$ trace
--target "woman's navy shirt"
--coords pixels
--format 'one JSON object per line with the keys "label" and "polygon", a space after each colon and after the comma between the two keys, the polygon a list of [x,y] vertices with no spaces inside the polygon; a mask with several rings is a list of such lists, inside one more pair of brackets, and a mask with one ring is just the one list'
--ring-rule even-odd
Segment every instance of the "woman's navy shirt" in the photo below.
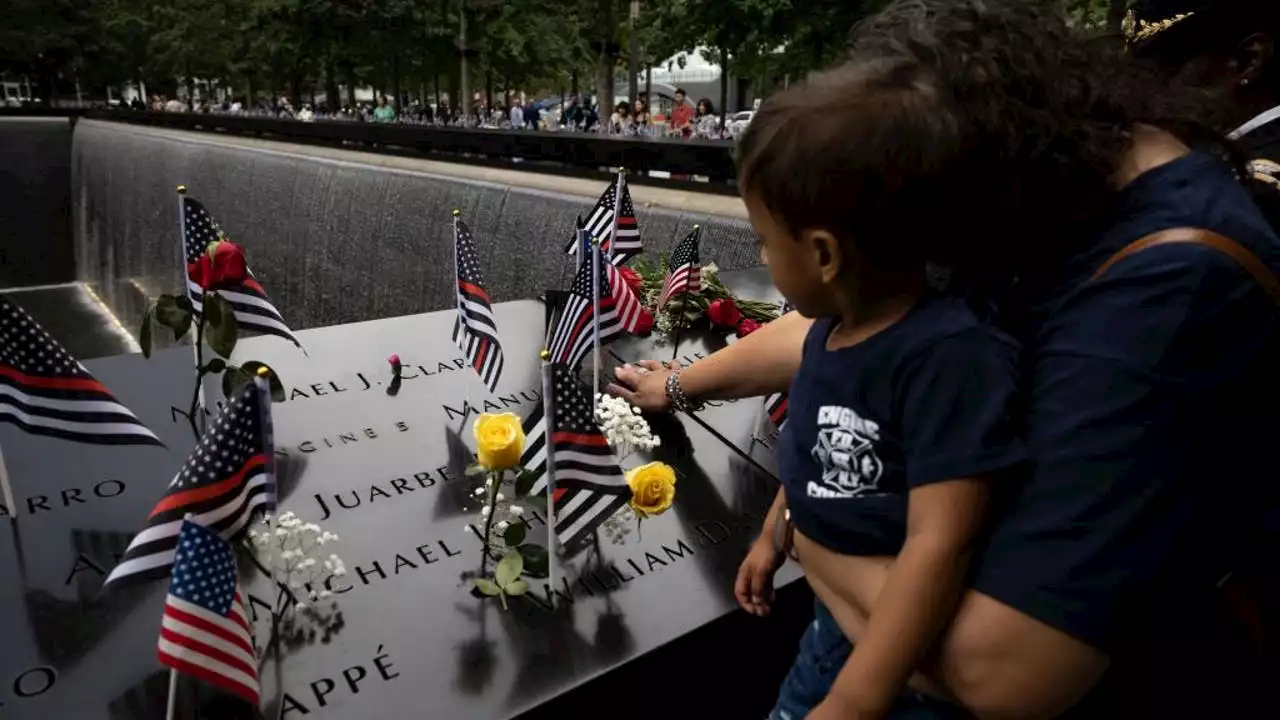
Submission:
{"label": "woman's navy shirt", "polygon": [[1199,590],[1208,591],[1243,558],[1276,484],[1274,419],[1280,370],[1274,346],[1277,328],[1274,302],[1236,261],[1213,248],[1192,244],[1156,245],[1118,262],[1094,282],[1090,278],[1105,261],[1138,238],[1169,228],[1194,227],[1219,232],[1249,249],[1274,271],[1280,267],[1280,244],[1244,188],[1227,166],[1207,154],[1193,153],[1142,175],[1123,191],[1108,229],[1027,297],[1031,312],[1015,334],[1025,347],[1026,441],[1032,469],[1027,480],[1004,488],[983,554],[974,567],[973,588],[1109,653],[1153,627],[1156,633],[1179,634],[1198,617],[1184,611]]}

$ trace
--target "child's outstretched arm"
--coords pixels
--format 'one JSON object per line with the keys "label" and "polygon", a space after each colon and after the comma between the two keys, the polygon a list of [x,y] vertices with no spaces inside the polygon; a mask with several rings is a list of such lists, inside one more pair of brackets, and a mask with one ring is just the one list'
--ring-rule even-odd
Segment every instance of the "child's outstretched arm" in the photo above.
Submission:
{"label": "child's outstretched arm", "polygon": [[869,720],[887,715],[918,664],[949,621],[964,588],[971,547],[983,523],[989,487],[983,479],[958,479],[921,486],[910,491],[906,540],[871,611],[867,627],[825,701],[808,716],[813,719]]}

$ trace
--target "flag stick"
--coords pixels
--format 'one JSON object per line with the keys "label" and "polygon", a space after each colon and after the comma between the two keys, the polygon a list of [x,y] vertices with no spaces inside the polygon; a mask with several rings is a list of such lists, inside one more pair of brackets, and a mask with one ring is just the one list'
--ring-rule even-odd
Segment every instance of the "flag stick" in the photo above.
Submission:
{"label": "flag stick", "polygon": [[600,392],[599,376],[601,361],[600,310],[600,267],[601,253],[599,252],[600,242],[599,238],[593,238],[592,243],[592,258],[593,316],[594,333],[593,342],[593,377],[592,392],[593,412],[597,404],[596,395]]}
{"label": "flag stick", "polygon": [[175,714],[176,702],[176,695],[178,679],[176,670],[170,667],[166,715],[166,720],[173,720]]}
{"label": "flag stick", "polygon": [[617,176],[615,182],[615,199],[612,216],[612,220],[610,233],[609,261],[612,262],[615,252],[617,241],[617,233],[619,222],[619,214],[621,206],[621,201],[625,186],[625,168],[619,167],[617,171]]}
{"label": "flag stick", "polygon": [[[177,185],[178,213],[180,226],[179,241],[179,254],[180,272],[183,279],[183,294],[188,297],[190,295],[187,284],[189,280],[185,259],[186,253],[185,207],[184,200],[187,190],[185,185]],[[206,405],[206,400],[203,382],[200,382],[197,392],[197,414],[200,419],[192,418],[193,423],[199,423],[202,433],[204,428],[204,409]],[[193,363],[198,375],[200,357],[198,344],[192,343]],[[204,309],[202,305],[200,316],[195,318],[195,322],[201,322]]]}
{"label": "flag stick", "polygon": [[[732,451],[755,468],[777,482],[781,482],[777,476],[707,423],[692,412],[685,412],[684,414]],[[610,353],[616,361],[626,364],[627,363],[610,348]]]}
{"label": "flag stick", "polygon": [[0,490],[2,490],[4,502],[11,522],[16,523],[16,518],[18,513],[9,478],[8,470],[3,458],[2,449],[0,449]]}
{"label": "flag stick", "polygon": [[541,351],[542,400],[547,454],[545,475],[546,479],[546,504],[548,535],[548,578],[553,589],[555,586],[555,545],[556,541],[554,503],[555,478],[552,440],[554,423],[552,391],[552,367],[550,361],[550,352],[545,349]]}
{"label": "flag stick", "polygon": [[[676,360],[678,355],[681,331],[685,321],[688,305],[689,283],[687,274],[686,279],[682,292],[681,312],[677,319],[677,323],[674,334],[672,361]],[[700,225],[694,225],[694,231],[697,235],[695,242],[700,241]]]}

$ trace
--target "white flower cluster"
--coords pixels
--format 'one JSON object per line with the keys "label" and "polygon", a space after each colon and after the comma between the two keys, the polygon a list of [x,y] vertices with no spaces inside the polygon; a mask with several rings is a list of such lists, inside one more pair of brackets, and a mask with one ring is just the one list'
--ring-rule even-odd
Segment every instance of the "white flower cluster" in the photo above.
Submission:
{"label": "white flower cluster", "polygon": [[[490,525],[489,538],[491,544],[502,543],[504,534],[509,526],[519,521],[526,510],[512,501],[503,493],[498,490],[500,484],[495,476],[489,474],[481,486],[476,487],[472,492],[473,496],[484,501],[473,524],[469,524],[464,528],[468,534],[481,535],[490,515],[493,514],[493,521]],[[495,493],[493,505],[490,505],[488,495],[491,491]]]}
{"label": "white flower cluster", "polygon": [[[331,553],[326,556],[323,550],[324,546],[340,541],[338,535],[324,530],[317,524],[304,522],[289,510],[273,520],[269,515],[262,522],[263,530],[250,529],[249,537],[262,563],[275,574],[274,580],[287,584],[294,591],[305,590],[311,602],[331,599],[334,594],[324,587],[330,577],[343,577],[346,573],[345,565],[339,556]],[[300,610],[307,608],[305,601],[299,601],[296,608]]]}
{"label": "white flower cluster", "polygon": [[622,507],[603,522],[601,526],[606,536],[612,544],[619,545],[624,544],[627,536],[634,531],[638,523],[634,511],[629,504]]}
{"label": "white flower cluster", "polygon": [[632,406],[624,399],[597,393],[596,398],[595,420],[609,443],[621,457],[625,457],[635,450],[651,450],[660,444],[660,438],[653,435],[650,427],[638,408]]}

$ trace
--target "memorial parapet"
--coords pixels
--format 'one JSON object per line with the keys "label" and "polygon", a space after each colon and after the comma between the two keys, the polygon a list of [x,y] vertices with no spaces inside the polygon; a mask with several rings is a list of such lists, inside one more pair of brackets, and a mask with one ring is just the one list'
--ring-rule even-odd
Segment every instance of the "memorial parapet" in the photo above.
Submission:
{"label": "memorial parapet", "polygon": [[[734,610],[733,578],[777,485],[688,419],[654,423],[664,442],[657,455],[680,473],[676,505],[616,546],[606,541],[559,561],[555,585],[541,580],[506,612],[494,601],[471,597],[469,575],[479,563],[479,541],[465,529],[479,507],[464,472],[473,448],[469,418],[476,410],[526,412],[540,399],[537,354],[543,340],[544,307],[534,300],[495,305],[509,364],[496,393],[488,394],[448,338],[454,313],[442,312],[300,331],[308,356],[280,338],[245,339],[237,351],[275,366],[288,388],[288,400],[273,407],[281,507],[337,533],[348,574],[330,584],[337,601],[325,620],[298,624],[279,656],[266,657],[261,670],[265,716],[336,718],[513,717]],[[190,392],[191,350],[177,347],[152,357],[120,356],[87,363],[88,368],[165,441],[168,448],[113,448],[73,445],[0,427],[0,439],[18,499],[17,522],[0,537],[0,638],[0,712],[15,718],[161,718],[167,682],[154,657],[166,581],[100,596],[100,585],[192,447],[184,409]],[[701,418],[770,468],[769,452],[751,440],[762,420],[759,401],[713,404]],[[251,597],[259,648],[271,637],[272,586],[248,566],[240,575]],[[211,692],[184,678],[179,706],[221,718]],[[643,341],[626,341],[615,347],[627,359],[672,352]],[[388,395],[388,354],[403,359],[403,384],[396,396]],[[677,353],[691,360],[714,348],[709,339],[693,337]],[[534,506],[527,516],[531,533],[546,533],[545,515]],[[779,582],[795,580],[799,570],[788,565]]]}
{"label": "memorial parapet", "polygon": [[[565,287],[572,278],[561,248],[571,238],[577,215],[587,216],[607,179],[585,196],[442,175],[416,165],[394,168],[369,163],[361,154],[255,142],[251,148],[217,136],[86,119],[76,122],[72,152],[72,207],[78,279],[88,284],[121,319],[139,317],[145,298],[180,286],[178,230],[174,186],[182,184],[211,211],[231,239],[245,246],[254,272],[293,330],[444,309],[454,304],[454,277],[447,270],[452,258],[451,211],[459,208],[475,234],[489,292],[497,302],[538,296],[546,287]],[[668,252],[696,224],[703,225],[703,260],[728,270],[758,267],[759,256],[754,233],[745,219],[647,205],[636,190],[636,212],[648,253]]]}

